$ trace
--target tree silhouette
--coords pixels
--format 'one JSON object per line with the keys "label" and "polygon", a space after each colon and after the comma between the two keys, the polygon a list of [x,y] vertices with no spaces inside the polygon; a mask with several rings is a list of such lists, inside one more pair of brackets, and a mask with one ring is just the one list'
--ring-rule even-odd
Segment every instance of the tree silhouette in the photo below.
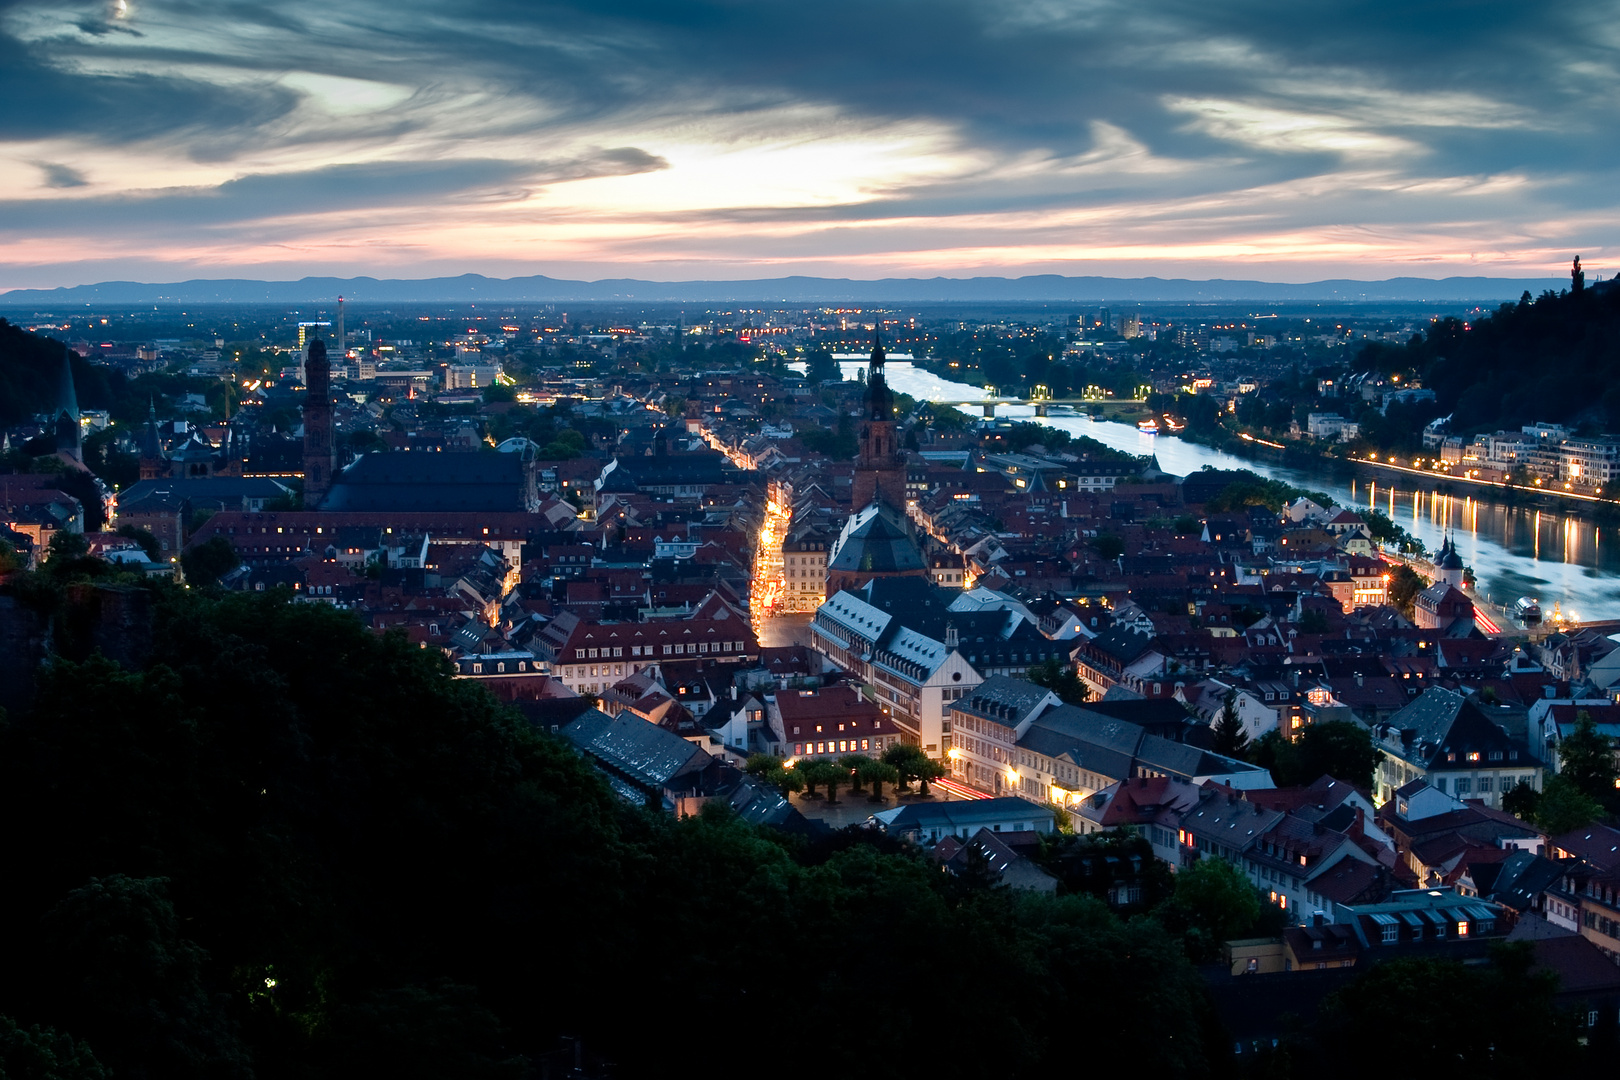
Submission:
{"label": "tree silhouette", "polygon": [[1236,690],[1229,690],[1225,697],[1223,707],[1212,727],[1214,752],[1233,757],[1241,757],[1247,749],[1250,740],[1238,715],[1236,704]]}

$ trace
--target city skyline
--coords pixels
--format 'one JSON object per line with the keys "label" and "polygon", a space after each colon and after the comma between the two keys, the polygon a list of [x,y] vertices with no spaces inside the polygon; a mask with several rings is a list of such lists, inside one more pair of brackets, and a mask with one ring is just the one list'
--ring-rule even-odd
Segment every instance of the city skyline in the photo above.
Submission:
{"label": "city skyline", "polygon": [[655,8],[422,3],[205,7],[146,0],[136,3],[0,6],[1,83],[17,107],[1,122],[0,289],[50,287],[121,278],[491,275],[713,279],[1061,274],[1309,281],[1332,277],[1560,276],[1578,252],[1594,275],[1611,275],[1616,232],[1614,140],[1604,106],[1615,80],[1614,33],[1598,11],[1529,11],[1503,4],[1358,6],[1308,13],[1286,5],[1066,4],[661,5]]}

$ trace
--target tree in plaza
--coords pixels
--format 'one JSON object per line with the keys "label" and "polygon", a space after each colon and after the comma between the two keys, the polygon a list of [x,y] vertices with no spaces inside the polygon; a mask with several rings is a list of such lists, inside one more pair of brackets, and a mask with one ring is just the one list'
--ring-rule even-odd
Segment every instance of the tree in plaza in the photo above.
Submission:
{"label": "tree in plaza", "polygon": [[827,761],[820,764],[824,766],[823,782],[827,790],[826,803],[833,804],[838,802],[837,795],[840,787],[850,782],[851,777],[849,771],[841,762]]}
{"label": "tree in plaza", "polygon": [[773,770],[762,778],[777,787],[785,797],[791,792],[802,791],[805,787],[805,780],[796,768],[784,767]]}
{"label": "tree in plaza", "polygon": [[749,775],[762,778],[783,768],[784,763],[783,759],[777,756],[763,753],[757,753],[752,755],[746,760],[743,771]]}
{"label": "tree in plaza", "polygon": [[928,757],[921,748],[912,744],[898,743],[885,750],[882,760],[895,767],[899,775],[898,785],[903,789],[914,779],[920,782],[919,795],[928,796],[928,782],[945,776],[945,769],[939,763]]}
{"label": "tree in plaza", "polygon": [[1213,738],[1213,749],[1218,753],[1233,757],[1241,757],[1248,747],[1249,738],[1237,714],[1235,691],[1228,691],[1221,712],[1212,726]]}
{"label": "tree in plaza", "polygon": [[1081,704],[1090,697],[1090,688],[1080,680],[1072,665],[1060,663],[1055,657],[1027,669],[1026,675],[1027,681],[1056,693],[1061,700],[1068,704]]}
{"label": "tree in plaza", "polygon": [[805,779],[797,769],[788,767],[783,759],[774,755],[759,753],[750,756],[744,764],[744,772],[776,787],[786,796],[789,792],[802,790],[805,786]]}
{"label": "tree in plaza", "polygon": [[871,784],[872,792],[868,801],[883,802],[883,784],[888,783],[896,783],[899,779],[899,772],[891,763],[863,756],[855,769],[856,782],[860,784]]}
{"label": "tree in plaza", "polygon": [[817,797],[817,789],[826,783],[828,775],[828,763],[819,759],[814,759],[797,764],[793,771],[802,779],[806,796],[811,799]]}
{"label": "tree in plaza", "polygon": [[1613,741],[1598,731],[1596,722],[1588,711],[1582,710],[1577,715],[1576,729],[1558,746],[1560,768],[1558,775],[1566,778],[1585,796],[1611,805],[1616,797],[1616,772]]}
{"label": "tree in plaza", "polygon": [[866,777],[863,771],[863,763],[873,760],[866,756],[858,754],[849,754],[839,758],[837,764],[842,769],[850,776],[850,794],[864,794],[864,785]]}

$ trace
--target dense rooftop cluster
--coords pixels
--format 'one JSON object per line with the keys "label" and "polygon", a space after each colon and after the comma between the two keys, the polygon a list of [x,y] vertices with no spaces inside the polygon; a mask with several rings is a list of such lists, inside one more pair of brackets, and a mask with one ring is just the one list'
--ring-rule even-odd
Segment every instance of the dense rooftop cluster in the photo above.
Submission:
{"label": "dense rooftop cluster", "polygon": [[[273,611],[279,623],[361,635],[299,677],[389,657],[427,685],[443,680],[559,761],[595,824],[624,815],[625,843],[655,860],[708,828],[777,845],[715,866],[793,859],[790,876],[889,858],[953,911],[992,895],[1009,927],[1051,936],[1088,896],[1109,931],[1174,942],[1156,976],[1199,1003],[1208,1045],[1165,1053],[1166,1069],[1274,1068],[1286,1039],[1321,1057],[1361,988],[1388,964],[1491,964],[1503,979],[1541,971],[1552,1011],[1597,1041],[1615,1039],[1620,1009],[1620,900],[1614,737],[1620,729],[1620,626],[1526,633],[1492,622],[1451,544],[1427,558],[1382,521],[1246,472],[1167,473],[1156,459],[891,394],[876,344],[859,381],[838,379],[817,356],[802,373],[716,341],[694,351],[680,325],[593,332],[467,330],[437,368],[385,358],[380,336],[350,349],[312,337],[277,376],[232,389],[221,417],[156,407],[98,433],[64,358],[55,408],[11,444],[16,471],[0,476],[5,515],[2,705],[27,719],[36,749],[53,738],[45,705],[71,711],[64,664],[87,664],[99,679],[153,680],[194,624]],[[594,1040],[613,1039],[613,1026],[578,1019]],[[1320,1017],[1306,1038],[1285,1014]],[[1060,1061],[1042,1048],[1019,1067]],[[213,626],[219,641],[257,631]],[[1114,342],[1142,340],[1140,319]]]}

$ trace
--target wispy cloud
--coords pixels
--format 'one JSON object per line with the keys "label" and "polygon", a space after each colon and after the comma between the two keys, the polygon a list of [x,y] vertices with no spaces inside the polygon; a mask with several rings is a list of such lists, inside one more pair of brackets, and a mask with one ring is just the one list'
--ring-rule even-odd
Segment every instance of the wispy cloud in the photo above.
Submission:
{"label": "wispy cloud", "polygon": [[145,266],[404,273],[420,268],[716,277],[801,270],[813,273],[1219,273],[1288,277],[1542,270],[1581,250],[1596,269],[1620,258],[1620,141],[1610,105],[1620,81],[1613,3],[1574,9],[1497,1],[1413,0],[1409,3],[1149,0],[683,0],[468,0],[281,0],[132,0],[124,5],[0,1],[0,286],[67,283],[120,265],[132,277]]}

